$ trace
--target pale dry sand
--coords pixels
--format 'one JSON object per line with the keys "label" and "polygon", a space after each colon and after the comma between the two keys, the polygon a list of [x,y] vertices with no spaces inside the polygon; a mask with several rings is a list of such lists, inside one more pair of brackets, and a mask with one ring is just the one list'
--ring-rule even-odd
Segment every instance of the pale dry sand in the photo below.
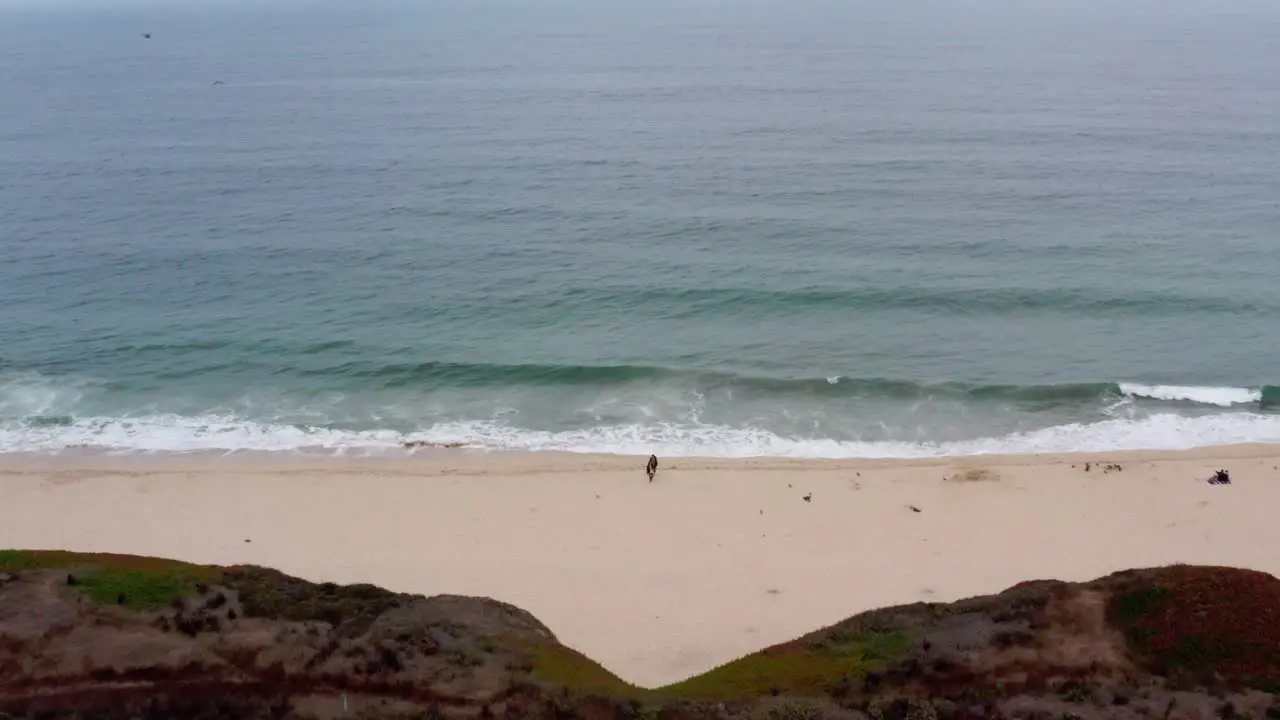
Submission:
{"label": "pale dry sand", "polygon": [[[257,563],[316,580],[370,582],[401,591],[489,595],[531,610],[562,638],[630,681],[649,686],[670,682],[873,607],[918,601],[948,601],[1043,577],[1082,581],[1122,568],[1183,562],[1239,566],[1280,573],[1280,447],[1248,446],[1173,453],[968,458],[919,462],[665,459],[654,484],[643,477],[644,458],[439,452],[401,459],[337,459],[240,456],[225,458],[0,457],[0,547],[54,548],[148,554],[206,563]],[[1230,470],[1234,484],[1214,487],[1205,481],[1219,466]],[[1124,471],[1105,472],[1097,463],[1119,462]]]}

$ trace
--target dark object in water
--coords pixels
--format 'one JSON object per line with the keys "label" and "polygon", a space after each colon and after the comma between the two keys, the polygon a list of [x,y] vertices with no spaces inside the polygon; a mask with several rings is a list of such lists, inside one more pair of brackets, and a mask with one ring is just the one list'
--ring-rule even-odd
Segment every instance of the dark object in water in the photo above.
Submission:
{"label": "dark object in water", "polygon": [[1231,484],[1229,473],[1224,469],[1220,469],[1215,472],[1213,477],[1208,480],[1208,483],[1214,485],[1220,485]]}
{"label": "dark object in water", "polygon": [[143,33],[143,38],[145,39],[149,39],[152,37],[151,33]]}
{"label": "dark object in water", "polygon": [[652,482],[656,473],[658,466],[658,460],[656,455],[651,455],[646,466],[646,471],[649,481]]}

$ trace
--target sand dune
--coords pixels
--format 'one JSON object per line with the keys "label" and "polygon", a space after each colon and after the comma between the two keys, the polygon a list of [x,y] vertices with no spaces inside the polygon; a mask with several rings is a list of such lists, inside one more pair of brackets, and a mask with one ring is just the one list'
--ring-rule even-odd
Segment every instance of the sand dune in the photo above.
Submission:
{"label": "sand dune", "polygon": [[[348,459],[251,455],[219,457],[4,456],[0,461],[0,547],[61,548],[160,555],[198,562],[264,564],[312,579],[375,583],[411,592],[483,594],[516,603],[546,622],[560,637],[628,680],[648,686],[669,682],[872,607],[914,601],[942,601],[991,592],[1031,578],[1086,580],[1117,569],[1177,562],[1232,565],[1280,574],[1280,447],[1240,446],[1173,453],[964,458],[923,461],[844,461],[664,459],[655,482],[646,482],[643,458],[436,451],[399,459]],[[1218,467],[1230,470],[1232,485],[1206,483]]]}

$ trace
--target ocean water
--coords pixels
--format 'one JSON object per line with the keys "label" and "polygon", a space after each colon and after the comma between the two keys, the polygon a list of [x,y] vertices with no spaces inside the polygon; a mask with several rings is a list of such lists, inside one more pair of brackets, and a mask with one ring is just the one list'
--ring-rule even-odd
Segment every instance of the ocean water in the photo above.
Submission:
{"label": "ocean water", "polygon": [[716,455],[889,456],[1154,448],[1280,441],[1280,3],[1243,0],[1105,3],[1100,0],[841,3],[826,0],[470,1],[283,3],[43,3],[0,1],[0,451],[380,450],[418,439],[488,448]]}

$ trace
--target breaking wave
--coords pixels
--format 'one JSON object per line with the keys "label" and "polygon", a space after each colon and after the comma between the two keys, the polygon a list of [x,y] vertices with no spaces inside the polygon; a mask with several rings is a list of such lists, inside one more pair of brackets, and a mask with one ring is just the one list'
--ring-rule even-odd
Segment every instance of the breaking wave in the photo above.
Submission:
{"label": "breaking wave", "polygon": [[[462,443],[479,449],[716,456],[865,457],[924,457],[954,455],[1184,448],[1241,443],[1280,443],[1280,390],[1273,386],[1253,388],[1113,383],[1029,386],[1008,385],[926,384],[833,376],[808,379],[776,379],[634,367],[574,368],[527,366],[424,365],[402,368],[387,375],[399,384],[423,373],[448,376],[444,386],[464,393],[469,405],[452,404],[458,397],[393,391],[396,407],[306,406],[295,403],[284,409],[279,392],[231,407],[190,404],[177,409],[126,401],[130,396],[103,384],[30,374],[0,376],[0,452],[55,452],[75,448],[125,452],[294,451],[376,452],[399,449],[404,442]],[[520,411],[508,407],[514,386],[535,398]],[[563,393],[558,385],[595,387],[587,394]],[[964,428],[961,435],[934,432],[947,424]],[[493,391],[494,376],[508,376],[507,385]],[[715,397],[714,411],[706,410],[707,397]],[[420,410],[431,403],[446,409]]]}

